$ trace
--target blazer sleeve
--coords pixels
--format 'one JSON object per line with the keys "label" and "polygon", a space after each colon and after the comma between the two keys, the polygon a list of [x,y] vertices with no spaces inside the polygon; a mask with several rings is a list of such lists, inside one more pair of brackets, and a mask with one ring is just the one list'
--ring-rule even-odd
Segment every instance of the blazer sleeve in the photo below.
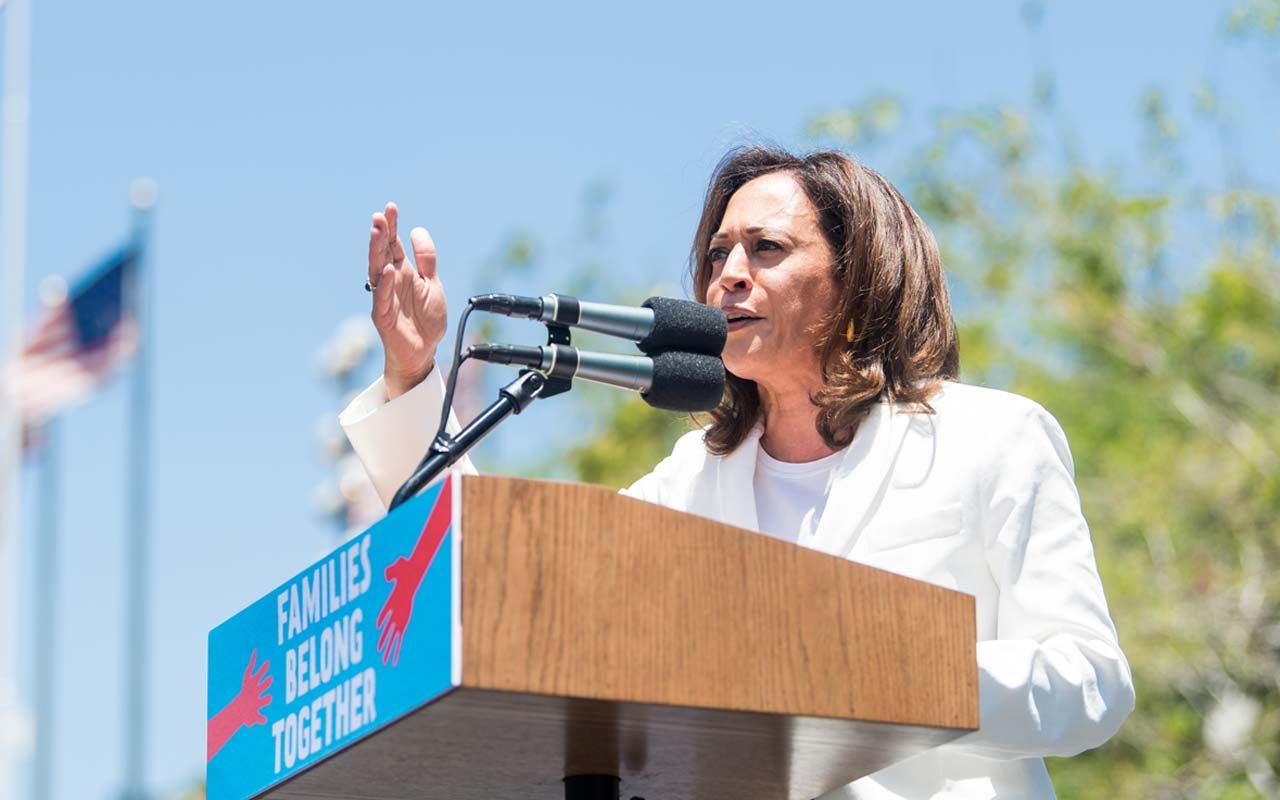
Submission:
{"label": "blazer sleeve", "polygon": [[1074,465],[1065,435],[1057,421],[1037,404],[1024,415],[996,451],[980,488],[987,562],[998,589],[997,639],[977,643],[981,729],[946,746],[981,756],[1006,759],[1039,756],[1070,756],[1100,745],[1112,736],[1135,705],[1131,673],[1109,614],[1074,479]]}
{"label": "blazer sleeve", "polygon": [[[434,370],[414,388],[389,402],[385,386],[381,377],[353,399],[339,415],[339,422],[366,470],[384,506],[389,504],[395,493],[416,467],[432,442],[439,424],[444,394],[444,382],[438,369]],[[454,465],[453,470],[465,474],[477,474],[469,457],[465,456]],[[460,428],[456,416],[451,413],[448,431],[455,434]]]}

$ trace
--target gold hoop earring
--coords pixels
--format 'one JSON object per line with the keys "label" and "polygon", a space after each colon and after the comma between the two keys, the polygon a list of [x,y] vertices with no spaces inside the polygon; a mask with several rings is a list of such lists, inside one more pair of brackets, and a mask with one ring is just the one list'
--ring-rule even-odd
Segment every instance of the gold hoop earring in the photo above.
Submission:
{"label": "gold hoop earring", "polygon": [[846,332],[845,337],[849,343],[852,343],[854,339],[854,328],[852,320],[849,320]]}

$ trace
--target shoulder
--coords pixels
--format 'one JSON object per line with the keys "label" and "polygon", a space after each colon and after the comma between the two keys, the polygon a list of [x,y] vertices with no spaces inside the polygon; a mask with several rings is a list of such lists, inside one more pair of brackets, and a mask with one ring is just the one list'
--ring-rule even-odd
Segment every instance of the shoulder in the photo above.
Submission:
{"label": "shoulder", "polygon": [[654,471],[675,472],[684,472],[691,469],[695,470],[701,468],[708,458],[715,457],[707,451],[704,440],[705,432],[704,428],[687,432],[681,436],[673,446],[671,454],[664,459]]}
{"label": "shoulder", "polygon": [[706,453],[705,441],[704,441],[707,428],[700,428],[688,432],[680,436],[673,447],[672,455],[683,454]]}
{"label": "shoulder", "polygon": [[957,432],[967,431],[985,441],[994,442],[1026,431],[1028,427],[1060,430],[1056,419],[1046,408],[1033,399],[1009,391],[946,380],[929,401],[938,427]]}
{"label": "shoulder", "polygon": [[944,381],[939,390],[930,398],[929,403],[938,415],[950,421],[974,423],[1008,424],[1024,418],[1049,413],[1039,403],[1027,397],[1008,391],[953,381]]}
{"label": "shoulder", "polygon": [[947,380],[929,402],[935,413],[935,424],[939,435],[953,442],[964,442],[966,451],[977,461],[1006,463],[1021,460],[1013,454],[1033,455],[1065,463],[1073,472],[1072,459],[1064,430],[1052,413],[1035,400],[1012,392]]}

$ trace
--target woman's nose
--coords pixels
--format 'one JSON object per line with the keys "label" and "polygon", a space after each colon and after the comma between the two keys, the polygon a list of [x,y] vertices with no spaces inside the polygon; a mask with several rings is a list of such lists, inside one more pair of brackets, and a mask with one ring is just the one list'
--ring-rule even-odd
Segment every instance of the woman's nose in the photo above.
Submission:
{"label": "woman's nose", "polygon": [[730,291],[750,289],[752,284],[747,256],[743,248],[739,245],[733,247],[726,257],[724,268],[720,276],[720,284],[725,291]]}

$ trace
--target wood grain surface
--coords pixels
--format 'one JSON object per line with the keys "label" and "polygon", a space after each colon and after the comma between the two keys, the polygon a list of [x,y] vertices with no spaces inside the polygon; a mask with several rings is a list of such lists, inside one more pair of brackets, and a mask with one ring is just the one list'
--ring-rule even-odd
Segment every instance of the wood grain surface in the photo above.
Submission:
{"label": "wood grain surface", "polygon": [[978,723],[975,627],[973,597],[708,520],[617,495],[598,486],[470,476],[463,482],[463,685],[467,687],[597,699],[974,729]]}

